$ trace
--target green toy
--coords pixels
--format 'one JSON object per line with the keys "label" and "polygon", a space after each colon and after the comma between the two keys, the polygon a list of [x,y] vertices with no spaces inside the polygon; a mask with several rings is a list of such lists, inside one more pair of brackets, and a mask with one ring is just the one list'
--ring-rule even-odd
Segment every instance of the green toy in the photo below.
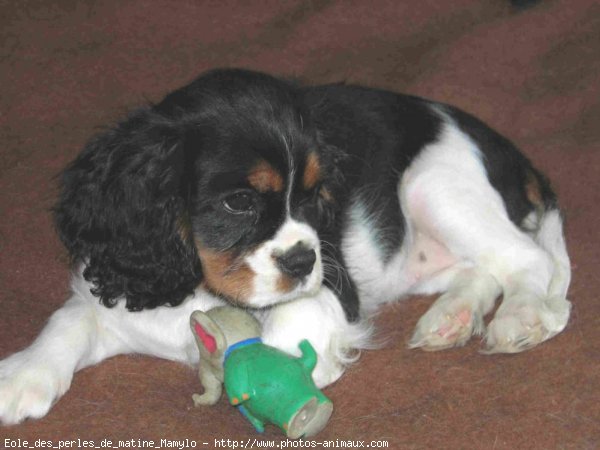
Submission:
{"label": "green toy", "polygon": [[314,385],[311,374],[317,363],[317,355],[309,341],[304,340],[298,344],[303,356],[297,358],[263,343],[260,338],[260,324],[252,315],[238,308],[223,306],[206,312],[196,311],[190,316],[190,325],[196,339],[200,355],[199,375],[205,393],[192,395],[195,405],[213,405],[221,398],[223,382],[230,402],[248,419],[258,432],[263,432],[266,423],[271,423],[281,428],[289,439],[314,436],[325,427],[333,410],[332,402]]}

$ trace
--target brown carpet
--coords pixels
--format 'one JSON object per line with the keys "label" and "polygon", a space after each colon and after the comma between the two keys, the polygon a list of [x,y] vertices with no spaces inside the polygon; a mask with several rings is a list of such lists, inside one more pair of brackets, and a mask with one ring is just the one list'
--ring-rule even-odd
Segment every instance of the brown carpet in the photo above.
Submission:
{"label": "brown carpet", "polygon": [[[137,105],[156,100],[204,70],[218,66],[243,66],[320,82],[345,80],[425,96],[454,104],[482,118],[516,142],[535,163],[551,177],[565,211],[567,239],[574,269],[570,296],[575,308],[567,331],[532,351],[517,355],[483,356],[477,338],[464,348],[435,353],[407,350],[406,343],[417,320],[432,299],[413,299],[384,308],[378,320],[385,348],[366,352],[341,380],[325,390],[336,406],[331,422],[316,440],[386,440],[392,448],[587,449],[600,448],[600,283],[599,279],[600,173],[600,5],[596,0],[547,0],[520,11],[504,0],[336,1],[132,1],[110,0],[104,2],[4,0],[0,2],[0,359],[28,344],[68,294],[69,270],[66,255],[55,235],[49,211],[56,195],[55,175],[74,156],[93,132]],[[7,438],[29,440],[94,440],[130,440],[191,439],[201,448],[213,448],[215,439],[243,440],[254,437],[279,440],[281,435],[272,427],[261,437],[225,401],[210,410],[192,409],[190,396],[199,386],[194,372],[187,367],[157,359],[131,356],[115,358],[76,374],[72,387],[45,419],[0,429],[0,448]]]}

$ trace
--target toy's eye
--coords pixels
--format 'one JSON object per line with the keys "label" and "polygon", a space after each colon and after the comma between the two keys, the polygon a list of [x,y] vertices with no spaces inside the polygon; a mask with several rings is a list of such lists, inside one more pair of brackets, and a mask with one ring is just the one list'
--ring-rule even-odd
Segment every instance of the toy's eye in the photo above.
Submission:
{"label": "toy's eye", "polygon": [[226,211],[232,214],[243,214],[253,212],[255,209],[255,203],[253,195],[247,191],[241,191],[228,195],[223,201],[223,205]]}

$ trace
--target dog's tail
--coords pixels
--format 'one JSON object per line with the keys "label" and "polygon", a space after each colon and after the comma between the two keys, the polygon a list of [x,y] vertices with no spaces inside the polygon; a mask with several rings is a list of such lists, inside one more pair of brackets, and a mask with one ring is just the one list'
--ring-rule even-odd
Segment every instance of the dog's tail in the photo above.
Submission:
{"label": "dog's tail", "polygon": [[534,236],[535,241],[551,256],[554,264],[554,271],[548,291],[548,297],[558,297],[562,299],[566,298],[567,293],[571,278],[571,267],[563,232],[563,223],[561,215],[558,209],[552,209],[544,212],[537,231]]}
{"label": "dog's tail", "polygon": [[571,278],[571,268],[563,233],[563,224],[561,214],[557,208],[553,207],[544,211],[540,219],[539,226],[533,234],[533,238],[539,246],[550,255],[553,265],[553,271],[544,304],[546,308],[543,321],[548,334],[546,339],[562,331],[567,325],[571,310],[571,304],[566,297]]}

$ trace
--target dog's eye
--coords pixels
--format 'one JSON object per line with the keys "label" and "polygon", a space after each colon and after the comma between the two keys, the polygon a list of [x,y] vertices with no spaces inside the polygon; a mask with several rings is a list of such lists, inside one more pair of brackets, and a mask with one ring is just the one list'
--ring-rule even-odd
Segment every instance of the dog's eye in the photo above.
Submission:
{"label": "dog's eye", "polygon": [[247,192],[236,192],[226,197],[223,201],[223,205],[226,210],[230,213],[235,214],[241,214],[251,212],[255,210],[255,204],[253,196]]}

